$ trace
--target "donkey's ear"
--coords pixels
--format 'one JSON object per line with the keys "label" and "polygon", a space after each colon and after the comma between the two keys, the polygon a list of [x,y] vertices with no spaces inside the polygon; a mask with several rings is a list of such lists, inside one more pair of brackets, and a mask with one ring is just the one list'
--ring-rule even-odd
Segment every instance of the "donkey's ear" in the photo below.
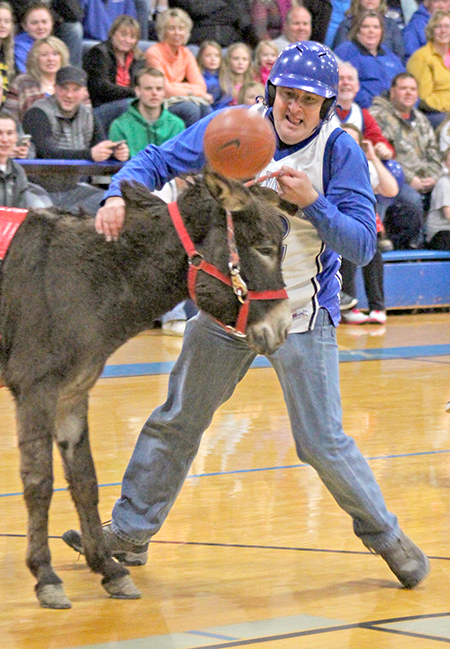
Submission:
{"label": "donkey's ear", "polygon": [[251,193],[264,199],[271,204],[279,212],[289,216],[293,216],[299,212],[299,209],[297,205],[290,203],[279,197],[278,193],[273,189],[254,184],[256,185],[251,186]]}
{"label": "donkey's ear", "polygon": [[253,199],[248,188],[244,186],[241,182],[226,178],[208,168],[204,172],[204,181],[210,193],[219,203],[224,209],[233,212],[244,210],[252,203]]}

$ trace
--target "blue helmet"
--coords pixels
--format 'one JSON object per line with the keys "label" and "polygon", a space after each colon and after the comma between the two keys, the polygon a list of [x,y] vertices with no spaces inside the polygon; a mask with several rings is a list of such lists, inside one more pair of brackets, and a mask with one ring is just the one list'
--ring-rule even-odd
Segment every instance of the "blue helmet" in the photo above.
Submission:
{"label": "blue helmet", "polygon": [[272,107],[275,97],[275,86],[281,86],[299,89],[319,95],[330,101],[324,102],[325,114],[320,116],[324,119],[330,115],[335,104],[338,93],[339,77],[338,64],[336,58],[330,49],[324,45],[313,41],[302,41],[290,45],[282,51],[272,68],[266,84],[265,98],[268,105]]}

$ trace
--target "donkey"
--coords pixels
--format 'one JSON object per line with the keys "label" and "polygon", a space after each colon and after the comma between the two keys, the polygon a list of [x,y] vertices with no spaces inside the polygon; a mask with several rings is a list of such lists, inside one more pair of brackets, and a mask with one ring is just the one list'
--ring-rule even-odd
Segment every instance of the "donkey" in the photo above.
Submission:
{"label": "donkey", "polygon": [[[54,439],[63,459],[65,475],[80,521],[86,560],[92,571],[102,574],[102,585],[113,598],[133,599],[141,597],[126,568],[111,558],[104,545],[98,507],[98,486],[88,438],[88,392],[100,375],[108,357],[127,340],[151,326],[155,318],[187,298],[188,258],[170,219],[167,205],[141,185],[125,183],[121,186],[126,204],[126,218],[118,241],[108,242],[95,231],[93,218],[51,209],[30,211],[13,238],[2,267],[0,303],[0,376],[15,398],[20,455],[21,472],[28,515],[27,565],[37,581],[35,588],[40,605],[49,608],[71,608],[60,579],[52,568],[48,540],[48,513],[53,490],[52,445]],[[267,298],[250,302],[246,335],[248,343],[259,353],[271,353],[284,341],[291,318],[286,299],[277,299],[282,288],[281,259],[282,228],[277,193],[256,187],[249,188],[207,171],[179,198],[178,207],[195,249],[194,266],[203,256],[223,274],[228,274],[226,210],[232,212],[243,280],[252,291],[268,291]],[[228,284],[201,270],[197,274],[195,290],[198,306],[228,327],[234,325],[242,305]]]}

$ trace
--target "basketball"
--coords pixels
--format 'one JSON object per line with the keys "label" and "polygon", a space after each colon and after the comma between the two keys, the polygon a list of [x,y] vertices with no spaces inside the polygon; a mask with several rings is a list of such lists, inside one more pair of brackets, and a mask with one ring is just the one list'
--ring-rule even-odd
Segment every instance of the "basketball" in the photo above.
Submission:
{"label": "basketball", "polygon": [[213,118],[207,126],[204,136],[204,151],[206,159],[214,170],[226,177],[241,180],[252,178],[258,173],[263,170],[273,157],[276,146],[275,134],[270,122],[257,113],[242,108],[224,110]]}

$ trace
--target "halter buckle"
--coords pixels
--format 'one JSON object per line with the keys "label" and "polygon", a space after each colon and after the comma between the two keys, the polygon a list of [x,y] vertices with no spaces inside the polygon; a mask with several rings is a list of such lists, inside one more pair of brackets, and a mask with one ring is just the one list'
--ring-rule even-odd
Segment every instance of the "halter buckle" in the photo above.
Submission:
{"label": "halter buckle", "polygon": [[240,274],[240,268],[231,263],[229,265],[229,269],[233,291],[238,298],[241,303],[244,303],[248,292],[247,286]]}

